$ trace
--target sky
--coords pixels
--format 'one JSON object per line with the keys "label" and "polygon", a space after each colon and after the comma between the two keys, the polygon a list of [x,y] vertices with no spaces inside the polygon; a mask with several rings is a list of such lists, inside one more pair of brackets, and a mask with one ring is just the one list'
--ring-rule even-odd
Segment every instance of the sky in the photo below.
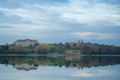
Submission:
{"label": "sky", "polygon": [[7,44],[5,43],[11,44],[15,41],[19,39],[35,39],[39,41],[39,43],[48,43],[71,42],[75,41],[82,40],[85,42],[99,43],[102,44],[115,45],[120,46],[120,0],[0,0],[0,44]]}

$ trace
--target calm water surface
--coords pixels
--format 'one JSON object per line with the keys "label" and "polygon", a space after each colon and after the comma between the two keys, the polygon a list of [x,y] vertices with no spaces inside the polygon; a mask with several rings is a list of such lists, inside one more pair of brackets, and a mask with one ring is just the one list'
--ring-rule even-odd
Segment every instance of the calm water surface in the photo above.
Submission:
{"label": "calm water surface", "polygon": [[120,77],[120,57],[111,57],[113,56],[106,57],[108,56],[102,57],[95,57],[85,56],[83,57],[79,56],[75,56],[57,57],[46,57],[48,56],[42,57],[22,57],[24,56],[20,57],[21,56],[17,57],[2,57],[4,56],[0,57],[0,80],[118,80]]}

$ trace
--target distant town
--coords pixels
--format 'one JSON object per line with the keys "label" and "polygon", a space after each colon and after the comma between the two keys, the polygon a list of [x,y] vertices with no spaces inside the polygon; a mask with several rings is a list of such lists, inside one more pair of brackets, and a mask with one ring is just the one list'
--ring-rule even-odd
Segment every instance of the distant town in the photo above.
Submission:
{"label": "distant town", "polygon": [[120,47],[116,46],[108,45],[93,43],[95,44],[89,42],[89,43],[77,40],[79,41],[75,42],[67,42],[63,44],[62,42],[53,44],[40,44],[37,40],[25,39],[18,39],[20,40],[16,40],[13,44],[9,45],[0,45],[0,54],[78,54],[93,55],[104,54],[109,55],[113,54],[111,55],[119,55],[120,53]]}

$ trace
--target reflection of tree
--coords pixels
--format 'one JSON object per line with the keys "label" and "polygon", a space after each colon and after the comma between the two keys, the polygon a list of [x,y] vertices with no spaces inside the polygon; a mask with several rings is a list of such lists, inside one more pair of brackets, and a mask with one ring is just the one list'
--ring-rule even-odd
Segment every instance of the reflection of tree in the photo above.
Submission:
{"label": "reflection of tree", "polygon": [[87,67],[95,67],[100,66],[113,65],[120,64],[120,58],[118,57],[113,56],[115,57],[110,56],[112,57],[108,56],[110,57],[104,57],[96,56],[98,57],[92,56],[86,56],[82,57],[82,56],[79,58],[71,60],[66,60],[66,58],[64,57],[59,57],[55,58],[44,56],[46,57],[0,57],[0,64],[7,64],[5,65],[9,64],[12,65],[18,69],[30,70],[31,69],[37,69],[38,66],[57,66],[61,67],[64,66],[74,68],[82,68],[80,69]]}

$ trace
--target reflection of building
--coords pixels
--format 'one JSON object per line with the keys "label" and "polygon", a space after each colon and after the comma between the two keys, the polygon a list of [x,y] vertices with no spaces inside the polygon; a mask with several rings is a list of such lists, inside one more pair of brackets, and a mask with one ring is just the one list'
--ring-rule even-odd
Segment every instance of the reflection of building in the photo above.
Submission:
{"label": "reflection of building", "polygon": [[67,56],[66,55],[65,60],[79,60],[80,58],[80,56]]}
{"label": "reflection of building", "polygon": [[33,45],[38,44],[40,43],[36,40],[24,39],[26,40],[18,40],[14,42],[15,45],[24,46],[35,46]]}
{"label": "reflection of building", "polygon": [[79,60],[80,58],[80,54],[81,54],[79,50],[67,50],[64,52],[68,55],[65,57],[65,60]]}
{"label": "reflection of building", "polygon": [[79,68],[83,69],[82,68],[79,64],[73,65],[72,64],[67,67],[72,68],[76,68],[81,69]]}
{"label": "reflection of building", "polygon": [[33,70],[37,69],[38,66],[36,66],[32,64],[31,65],[26,63],[25,63],[18,65],[17,63],[14,67],[19,70]]}

